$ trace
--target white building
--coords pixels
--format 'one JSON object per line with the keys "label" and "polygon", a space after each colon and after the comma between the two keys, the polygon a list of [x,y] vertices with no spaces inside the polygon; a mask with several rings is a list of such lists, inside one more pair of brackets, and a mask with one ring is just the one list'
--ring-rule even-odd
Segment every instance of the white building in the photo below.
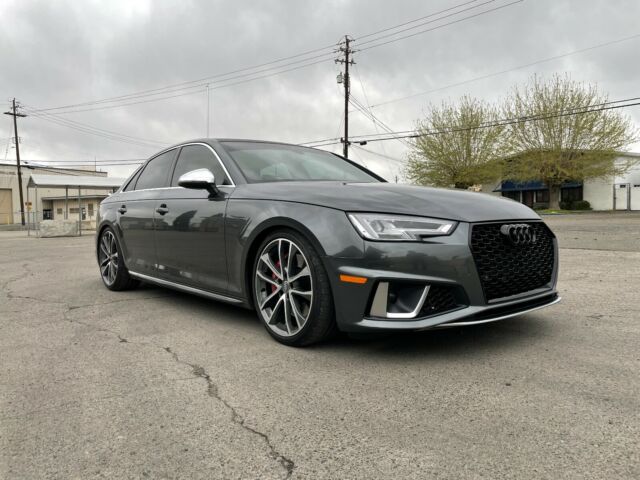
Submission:
{"label": "white building", "polygon": [[[626,174],[620,176],[587,180],[583,182],[568,182],[561,188],[561,202],[571,202],[581,200],[587,200],[593,210],[640,210],[640,153],[627,152],[620,154],[616,161],[620,165],[631,163],[631,167]],[[482,191],[511,198],[534,208],[547,208],[549,200],[548,188],[540,181],[516,182],[506,180],[482,186]]]}
{"label": "white building", "polygon": [[[37,199],[32,188],[28,191],[27,186],[32,175],[52,175],[106,177],[108,173],[82,169],[61,168],[27,164],[21,167],[25,216],[32,225],[46,219],[77,219],[81,210],[84,228],[94,227],[97,215],[98,205],[109,194],[103,189],[82,189],[80,193],[80,202],[78,202],[78,191],[65,188],[39,188]],[[16,164],[0,163],[0,225],[21,224],[20,199]]]}

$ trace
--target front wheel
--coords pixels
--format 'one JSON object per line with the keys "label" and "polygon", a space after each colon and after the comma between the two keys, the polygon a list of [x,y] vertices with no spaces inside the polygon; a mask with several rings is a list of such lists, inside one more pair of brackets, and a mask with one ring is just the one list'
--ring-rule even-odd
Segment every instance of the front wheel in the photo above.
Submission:
{"label": "front wheel", "polygon": [[131,278],[124,262],[119,243],[114,232],[111,228],[105,228],[101,234],[98,243],[98,261],[102,280],[104,284],[108,289],[116,291],[125,290],[134,288],[139,284],[138,280]]}
{"label": "front wheel", "polygon": [[303,346],[322,341],[329,337],[335,330],[334,306],[328,278],[319,256],[313,247],[305,238],[293,231],[281,231],[270,235],[260,246],[253,270],[254,302],[259,316],[271,336],[281,343],[292,346]]}

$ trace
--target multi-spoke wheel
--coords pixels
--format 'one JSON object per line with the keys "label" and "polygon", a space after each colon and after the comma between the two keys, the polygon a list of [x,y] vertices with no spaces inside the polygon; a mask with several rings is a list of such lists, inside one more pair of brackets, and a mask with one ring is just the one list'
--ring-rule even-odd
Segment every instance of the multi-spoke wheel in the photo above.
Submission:
{"label": "multi-spoke wheel", "polygon": [[333,313],[333,304],[326,274],[318,256],[311,245],[303,238],[291,232],[282,232],[266,239],[259,251],[254,268],[254,290],[255,306],[269,333],[283,343],[290,345],[303,345],[319,341],[330,333],[334,324]]}
{"label": "multi-spoke wheel", "polygon": [[118,261],[119,257],[115,237],[112,231],[108,230],[103,233],[103,234],[100,240],[99,247],[99,251],[98,255],[101,274],[104,282],[107,286],[111,286],[115,281],[118,269]]}
{"label": "multi-spoke wheel", "polygon": [[98,250],[97,254],[101,277],[106,287],[112,290],[123,290],[135,287],[139,282],[131,278],[124,264],[124,262],[120,253],[119,244],[114,232],[110,228],[106,228],[101,234],[98,243]]}

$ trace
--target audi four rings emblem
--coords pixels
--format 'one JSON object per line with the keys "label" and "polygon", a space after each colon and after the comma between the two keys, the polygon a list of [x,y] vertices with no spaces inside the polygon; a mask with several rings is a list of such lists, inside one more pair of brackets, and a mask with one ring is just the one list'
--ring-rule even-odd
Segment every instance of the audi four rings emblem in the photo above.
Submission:
{"label": "audi four rings emblem", "polygon": [[528,245],[535,244],[537,239],[536,235],[532,228],[527,224],[506,224],[501,226],[500,231],[513,245]]}

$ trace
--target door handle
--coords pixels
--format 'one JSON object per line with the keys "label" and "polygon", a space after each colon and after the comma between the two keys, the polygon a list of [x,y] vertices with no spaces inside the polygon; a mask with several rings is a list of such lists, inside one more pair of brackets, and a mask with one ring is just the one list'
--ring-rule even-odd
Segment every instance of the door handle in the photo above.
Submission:
{"label": "door handle", "polygon": [[121,206],[118,210],[119,213],[124,214],[125,214],[127,210],[126,205],[121,205]]}
{"label": "door handle", "polygon": [[169,212],[169,210],[166,205],[167,204],[163,204],[155,210],[155,211],[161,215],[164,215]]}

